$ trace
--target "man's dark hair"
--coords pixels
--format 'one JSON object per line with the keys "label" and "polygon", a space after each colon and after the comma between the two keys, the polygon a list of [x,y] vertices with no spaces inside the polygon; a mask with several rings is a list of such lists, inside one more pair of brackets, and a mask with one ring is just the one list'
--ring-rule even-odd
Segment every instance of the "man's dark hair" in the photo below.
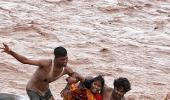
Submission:
{"label": "man's dark hair", "polygon": [[54,53],[55,57],[63,57],[67,55],[67,51],[64,47],[58,46],[60,47],[56,47],[54,50]]}
{"label": "man's dark hair", "polygon": [[131,85],[128,79],[126,78],[121,77],[119,78],[114,80],[114,87],[115,87],[119,89],[123,88],[124,92],[129,92],[127,91],[131,90]]}

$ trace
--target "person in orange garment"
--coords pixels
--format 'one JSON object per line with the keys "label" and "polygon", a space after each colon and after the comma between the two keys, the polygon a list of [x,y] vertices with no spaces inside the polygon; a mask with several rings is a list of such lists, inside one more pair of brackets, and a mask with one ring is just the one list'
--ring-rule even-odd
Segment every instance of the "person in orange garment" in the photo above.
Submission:
{"label": "person in orange garment", "polygon": [[74,83],[77,83],[77,80],[75,78],[71,77],[69,77],[66,79],[68,83],[66,87],[62,92],[62,93],[64,100],[102,100],[102,95],[104,83],[104,78],[100,75],[94,78],[87,79],[86,77],[86,79],[81,77],[79,85],[78,86]]}
{"label": "person in orange garment", "polygon": [[38,66],[37,70],[35,72],[27,84],[26,89],[28,95],[30,99],[31,100],[54,100],[54,98],[49,88],[49,84],[52,82],[53,82],[58,79],[62,76],[66,74],[70,76],[74,75],[76,73],[74,72],[73,72],[71,68],[67,66],[68,57],[67,54],[67,50],[63,47],[56,47],[54,50],[54,59],[45,59],[33,60],[19,54],[10,49],[9,46],[3,43],[3,47],[0,48],[1,49],[6,53],[12,56],[18,60],[20,62],[24,64],[26,64]]}

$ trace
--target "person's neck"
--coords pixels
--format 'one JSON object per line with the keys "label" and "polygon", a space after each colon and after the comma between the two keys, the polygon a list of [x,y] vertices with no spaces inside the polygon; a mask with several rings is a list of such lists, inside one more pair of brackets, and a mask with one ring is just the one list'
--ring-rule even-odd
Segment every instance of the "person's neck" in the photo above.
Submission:
{"label": "person's neck", "polygon": [[58,65],[55,65],[54,63],[54,68],[53,69],[54,71],[58,71],[59,70],[64,68]]}
{"label": "person's neck", "polygon": [[55,59],[54,59],[52,64],[54,65],[51,65],[55,68],[53,69],[56,70],[63,68],[63,67],[56,63],[55,64]]}
{"label": "person's neck", "polygon": [[63,68],[64,67],[54,66],[53,70],[53,74],[60,73],[62,72]]}

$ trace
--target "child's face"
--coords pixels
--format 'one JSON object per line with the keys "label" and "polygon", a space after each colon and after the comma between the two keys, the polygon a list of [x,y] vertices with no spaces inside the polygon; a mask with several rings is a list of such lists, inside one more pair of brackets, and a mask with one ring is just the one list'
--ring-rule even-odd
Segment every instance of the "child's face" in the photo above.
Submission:
{"label": "child's face", "polygon": [[102,85],[100,81],[94,81],[91,85],[91,91],[94,93],[100,93],[102,88]]}

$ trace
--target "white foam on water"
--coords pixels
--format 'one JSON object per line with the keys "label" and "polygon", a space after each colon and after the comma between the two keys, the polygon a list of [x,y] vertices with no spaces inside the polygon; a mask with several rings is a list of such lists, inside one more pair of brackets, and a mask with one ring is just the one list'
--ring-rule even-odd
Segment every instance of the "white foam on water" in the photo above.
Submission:
{"label": "white foam on water", "polygon": [[104,0],[107,2],[111,4],[117,4],[119,2],[116,0]]}

